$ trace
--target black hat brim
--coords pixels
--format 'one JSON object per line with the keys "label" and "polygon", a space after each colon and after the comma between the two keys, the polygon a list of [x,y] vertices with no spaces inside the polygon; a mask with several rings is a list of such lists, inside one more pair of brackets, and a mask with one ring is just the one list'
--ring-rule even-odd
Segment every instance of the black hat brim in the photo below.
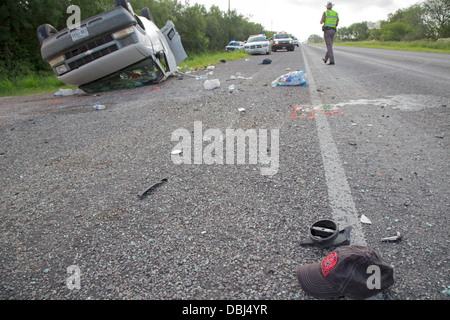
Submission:
{"label": "black hat brim", "polygon": [[315,297],[324,298],[339,297],[344,295],[339,292],[335,289],[325,280],[321,274],[321,263],[316,263],[298,267],[296,271],[296,275],[301,287],[307,294]]}

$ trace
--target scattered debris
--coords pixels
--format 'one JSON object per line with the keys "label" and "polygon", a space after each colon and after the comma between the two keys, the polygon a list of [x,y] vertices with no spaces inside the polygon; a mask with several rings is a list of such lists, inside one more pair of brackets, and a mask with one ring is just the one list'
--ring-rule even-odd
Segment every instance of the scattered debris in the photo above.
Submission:
{"label": "scattered debris", "polygon": [[197,78],[198,80],[199,76],[188,74],[191,72],[186,72],[186,73],[179,71],[177,71],[176,74],[179,75],[184,75],[196,78]]}
{"label": "scattered debris", "polygon": [[60,90],[56,92],[55,91],[54,96],[69,96],[76,95],[84,93],[84,91],[80,89],[72,90],[74,89],[58,89]]}
{"label": "scattered debris", "polygon": [[345,227],[344,229],[339,231],[338,227],[336,223],[330,220],[320,220],[315,223],[310,227],[309,234],[309,238],[301,243],[302,246],[309,245],[317,245],[321,247],[321,248],[336,247],[350,244],[350,233],[352,229],[352,226]]}
{"label": "scattered debris", "polygon": [[234,80],[251,80],[254,78],[250,77],[243,77],[240,72],[238,72],[234,75],[230,76],[230,78],[225,81]]}
{"label": "scattered debris", "polygon": [[105,105],[101,105],[97,104],[92,107],[97,110],[102,110],[106,108],[106,106]]}
{"label": "scattered debris", "polygon": [[238,108],[239,113],[240,112],[244,112],[246,110],[243,108]]}
{"label": "scattered debris", "polygon": [[174,150],[170,153],[173,155],[181,154],[182,152],[182,150],[181,150],[175,149],[177,150]]}
{"label": "scattered debris", "polygon": [[138,195],[139,200],[142,200],[157,188],[168,181],[168,179],[164,178],[159,182],[155,184],[145,191],[142,195]]}
{"label": "scattered debris", "polygon": [[264,59],[261,64],[266,65],[267,64],[271,64],[272,60],[270,59]]}
{"label": "scattered debris", "polygon": [[365,224],[372,224],[369,218],[368,219],[363,213],[360,218],[360,221]]}
{"label": "scattered debris", "polygon": [[400,232],[399,233],[398,231],[396,236],[386,237],[381,239],[381,241],[386,242],[395,242],[401,240],[402,236]]}
{"label": "scattered debris", "polygon": [[220,87],[220,81],[217,79],[213,79],[211,80],[206,80],[204,83],[204,88],[207,90],[211,90]]}
{"label": "scattered debris", "polygon": [[302,71],[294,71],[280,76],[275,80],[271,83],[272,87],[281,86],[305,86],[306,84],[307,75],[306,72]]}

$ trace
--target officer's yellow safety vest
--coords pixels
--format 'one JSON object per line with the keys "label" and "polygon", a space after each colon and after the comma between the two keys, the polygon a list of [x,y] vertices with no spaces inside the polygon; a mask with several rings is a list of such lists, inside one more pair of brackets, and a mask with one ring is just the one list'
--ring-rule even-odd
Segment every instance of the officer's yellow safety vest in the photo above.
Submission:
{"label": "officer's yellow safety vest", "polygon": [[337,25],[338,17],[338,13],[332,10],[329,10],[325,11],[325,13],[326,18],[324,24],[325,27],[334,27],[334,29]]}

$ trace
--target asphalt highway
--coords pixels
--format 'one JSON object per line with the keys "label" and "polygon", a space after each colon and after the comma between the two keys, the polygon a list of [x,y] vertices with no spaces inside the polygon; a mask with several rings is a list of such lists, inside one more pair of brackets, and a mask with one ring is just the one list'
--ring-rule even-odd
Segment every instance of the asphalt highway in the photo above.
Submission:
{"label": "asphalt highway", "polygon": [[[1,212],[0,259],[0,299],[44,299],[253,300],[313,300],[300,287],[295,276],[295,267],[321,261],[332,249],[300,245],[308,236],[309,227],[318,220],[329,219],[338,222],[340,228],[353,225],[351,243],[373,247],[394,269],[395,284],[374,299],[399,300],[419,299],[447,300],[450,287],[448,268],[449,186],[449,150],[450,60],[448,54],[421,53],[361,48],[335,47],[336,66],[325,65],[321,59],[325,53],[324,46],[303,46],[292,52],[283,51],[215,65],[214,69],[198,71],[172,78],[161,84],[113,92],[56,97],[51,94],[0,98],[0,208]],[[277,77],[296,70],[304,70],[308,77],[306,86],[270,86]],[[192,75],[204,75],[221,82],[218,88],[208,90]],[[244,132],[253,138],[231,146],[230,136]],[[69,269],[78,271],[78,288],[68,285]],[[383,242],[382,238],[394,236],[399,232],[403,237],[397,242]],[[94,110],[94,104],[106,105],[104,110]],[[370,220],[370,224],[360,222],[362,214]],[[271,64],[262,64],[263,59],[272,59]]]}

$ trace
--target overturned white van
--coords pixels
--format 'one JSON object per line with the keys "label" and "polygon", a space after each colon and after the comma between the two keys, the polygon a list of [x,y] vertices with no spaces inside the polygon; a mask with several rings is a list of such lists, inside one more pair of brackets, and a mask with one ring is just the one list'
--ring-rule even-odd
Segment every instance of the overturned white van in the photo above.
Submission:
{"label": "overturned white van", "polygon": [[78,29],[65,29],[59,32],[49,24],[40,25],[37,29],[37,35],[41,44],[41,57],[48,62],[56,76],[64,83],[78,86],[88,93],[128,88],[161,82],[177,71],[177,65],[183,61],[187,56],[182,45],[180,37],[173,24],[170,20],[161,30],[154,24],[149,8],[141,9],[141,16],[136,15],[128,1],[122,0],[115,0],[116,8],[82,21]]}

